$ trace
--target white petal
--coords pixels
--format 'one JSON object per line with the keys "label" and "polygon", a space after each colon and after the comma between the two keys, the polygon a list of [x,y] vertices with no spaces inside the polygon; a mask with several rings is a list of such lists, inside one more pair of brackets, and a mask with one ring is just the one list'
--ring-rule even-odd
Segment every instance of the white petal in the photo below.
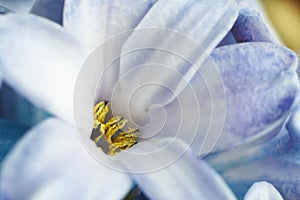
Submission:
{"label": "white petal", "polygon": [[[142,20],[124,45],[122,52],[120,71],[120,79],[114,98],[113,107],[115,111],[127,116],[131,115],[137,123],[144,125],[148,119],[148,110],[155,104],[165,105],[173,100],[180,93],[196,70],[203,62],[210,51],[218,44],[231,28],[237,16],[238,10],[235,1],[187,0],[189,1],[175,0],[162,0],[157,2]],[[130,114],[125,110],[119,107],[128,108],[127,101],[131,101],[132,108]]]}
{"label": "white petal", "polygon": [[76,134],[77,130],[56,119],[49,119],[35,127],[29,132],[10,154],[4,164],[1,173],[1,179],[0,192],[8,199],[110,199],[120,199],[125,196],[132,184],[130,179],[127,175],[108,168],[97,162],[87,151],[81,144]]}
{"label": "white petal", "polygon": [[[132,148],[133,156],[131,156],[120,154],[120,159],[129,171],[139,173],[132,173],[132,176],[136,182],[146,195],[151,199],[225,199],[235,199],[235,198],[231,191],[218,174],[209,166],[203,161],[198,159],[188,148],[185,144],[179,141],[165,140],[161,140],[156,142],[141,142]],[[175,160],[171,162],[170,158]],[[141,156],[137,156],[138,153]]]}
{"label": "white petal", "polygon": [[[66,0],[65,4],[63,22],[64,27],[68,30],[84,43],[88,51],[93,50],[108,39],[115,40],[111,37],[126,31],[128,31],[136,27],[136,26],[156,1],[157,0],[142,0],[138,1],[134,0],[126,0],[121,2],[117,0]],[[119,70],[119,63],[115,62],[108,72],[107,71],[104,77],[98,82],[96,101],[103,100],[109,100],[115,83],[117,82]],[[106,61],[110,62],[111,54],[119,56],[120,55],[121,47],[130,34],[130,32],[127,34],[123,35],[121,40],[117,42],[117,44],[113,45],[108,42],[97,49],[93,54],[98,54],[96,58],[104,63],[98,65],[106,68]],[[101,73],[96,73],[97,79],[100,77]],[[104,51],[100,50],[103,46]]]}
{"label": "white petal", "polygon": [[257,182],[253,184],[246,194],[244,199],[247,200],[283,200],[283,199],[280,194],[273,185],[267,182]]}
{"label": "white petal", "polygon": [[6,81],[21,94],[38,106],[69,121],[73,121],[72,111],[73,95],[73,89],[77,75],[84,57],[80,44],[71,35],[64,31],[60,26],[45,19],[31,15],[25,15],[9,14],[0,18],[0,36],[1,40],[0,47],[0,66],[2,70]]}
{"label": "white petal", "polygon": [[139,22],[151,7],[157,0],[127,0],[123,1],[113,0],[66,0],[64,9],[63,24],[71,33],[76,35],[79,38],[85,43],[88,50],[92,50],[103,42],[108,38],[114,35],[134,28]]}
{"label": "white petal", "polygon": [[[158,29],[166,29],[175,31],[191,39],[209,53],[223,38],[231,28],[238,15],[238,8],[236,2],[231,0],[227,1],[223,0],[189,0],[185,1],[179,0],[159,0],[152,8],[142,20],[137,27],[137,29],[149,28]],[[154,31],[144,35],[138,35],[142,33],[133,34],[124,45],[123,52],[128,52],[132,50],[140,50],[141,48],[152,47],[167,47],[174,49],[170,44],[183,45],[182,41],[175,40],[176,38],[172,38],[172,35],[167,34],[163,35],[155,34],[158,33]],[[142,51],[138,54],[133,54],[122,61],[121,75],[122,74],[133,68],[148,61],[147,59],[152,59],[152,52]],[[184,48],[191,53],[194,53],[187,47]],[[167,58],[161,57],[162,61]],[[202,56],[193,54],[195,56]],[[173,41],[167,41],[173,39]]]}

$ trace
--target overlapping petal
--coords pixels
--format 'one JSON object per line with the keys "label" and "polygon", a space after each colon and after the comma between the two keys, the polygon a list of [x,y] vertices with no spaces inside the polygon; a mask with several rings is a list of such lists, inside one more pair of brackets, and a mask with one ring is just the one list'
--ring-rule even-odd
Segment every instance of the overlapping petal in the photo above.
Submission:
{"label": "overlapping petal", "polygon": [[[205,0],[197,1],[193,0],[185,1],[162,0],[157,2],[142,20],[123,46],[120,68],[120,80],[118,84],[118,89],[115,93],[115,101],[112,106],[115,110],[125,116],[130,116],[138,123],[144,125],[149,118],[148,113],[152,105],[157,104],[163,106],[174,100],[174,99],[186,86],[191,74],[195,73],[193,66],[200,67],[207,55],[222,39],[231,28],[238,14],[238,9],[235,1],[209,1]],[[131,106],[130,114],[125,109],[130,98]]]}
{"label": "overlapping petal", "polygon": [[272,35],[259,13],[256,11],[244,9],[239,11],[239,16],[233,27],[232,32],[233,35],[235,39],[238,43],[243,42],[271,42],[275,43],[277,42],[273,36]]}
{"label": "overlapping petal", "polygon": [[268,30],[271,34],[273,39],[275,39],[276,43],[281,43],[279,36],[272,25],[266,13],[263,5],[261,4],[263,3],[258,0],[237,0],[238,3],[241,10],[245,9],[252,10],[256,11],[257,12],[261,15],[263,23],[264,23]]}
{"label": "overlapping petal", "polygon": [[[205,69],[214,66],[208,65],[204,65],[190,83],[192,89],[187,89],[178,97],[181,99],[182,113],[176,114],[184,117],[193,116],[189,117],[187,121],[198,119],[201,124],[197,130],[198,134],[196,135],[188,123],[182,123],[185,127],[181,128],[186,132],[178,135],[183,136],[185,141],[191,141],[194,136],[194,144],[199,145],[192,148],[199,153],[200,144],[204,142],[204,137],[207,136],[206,141],[209,144],[214,144],[218,141],[214,150],[219,150],[233,146],[243,142],[250,142],[260,138],[266,140],[278,131],[285,120],[291,109],[298,92],[299,85],[297,76],[295,70],[298,61],[296,55],[291,51],[279,45],[268,43],[245,43],[229,46],[225,46],[214,50],[211,56],[217,67],[224,83],[224,88],[219,85],[206,85],[205,81],[208,83],[213,81],[216,76],[207,76]],[[191,95],[194,90],[201,102],[199,103],[200,113],[191,102]],[[169,113],[176,109],[176,102],[166,107]],[[225,116],[225,123],[223,128],[218,120]],[[222,132],[219,137],[219,132],[214,131],[216,127],[221,128]],[[223,89],[225,88],[226,98],[222,97]],[[178,117],[173,112],[169,117],[174,118]],[[226,104],[226,109],[219,106]],[[170,127],[175,126],[172,122]]]}
{"label": "overlapping petal", "polygon": [[[138,185],[150,199],[236,199],[231,191],[216,172],[207,164],[203,161],[198,159],[196,155],[181,141],[173,141],[173,139],[164,139],[154,142],[142,142],[133,147],[135,153],[144,154],[140,158],[136,160],[131,157],[119,157],[127,170],[134,171],[138,169],[147,169],[153,167],[153,172],[146,171],[142,174],[138,173],[132,173],[131,175]],[[173,158],[178,158],[171,163],[167,163],[170,157]],[[162,147],[163,151],[159,151]],[[158,153],[152,153],[158,151]]]}
{"label": "overlapping petal", "polygon": [[227,108],[226,119],[223,133],[220,139],[220,145],[237,143],[248,137],[258,136],[262,130],[266,130],[272,126],[276,127],[274,123],[285,117],[290,111],[299,90],[299,81],[295,70],[298,64],[297,56],[293,52],[286,48],[279,45],[264,43],[246,43],[217,49],[212,53],[212,57],[219,68],[223,79],[226,92]]}
{"label": "overlapping petal", "polygon": [[0,49],[1,53],[0,58],[0,66],[6,81],[17,91],[36,105],[45,109],[50,112],[70,121],[73,121],[72,111],[73,107],[73,89],[77,75],[79,71],[84,58],[85,53],[82,51],[81,46],[73,36],[62,30],[60,26],[45,19],[30,15],[25,15],[9,14],[0,18],[0,36],[1,40]]}
{"label": "overlapping petal", "polygon": [[59,120],[55,119],[50,119],[43,122],[28,132],[24,139],[20,142],[8,157],[1,172],[0,192],[3,198],[10,199],[121,199],[130,190],[132,183],[129,176],[106,167],[97,162],[84,148],[81,144],[76,134],[76,130]]}
{"label": "overlapping petal", "polygon": [[257,182],[256,184],[255,182],[247,192],[244,199],[247,200],[283,200],[283,199],[280,194],[273,185],[267,182]]}
{"label": "overlapping petal", "polygon": [[[163,108],[152,109],[150,113],[151,119],[155,127],[147,127],[143,129],[141,137],[178,137],[183,139],[190,145],[194,151],[200,155],[208,154],[214,147],[214,151],[229,148],[237,145],[241,143],[248,143],[249,149],[255,143],[261,143],[267,141],[271,138],[278,132],[285,121],[291,109],[299,89],[299,84],[295,69],[297,65],[297,58],[293,52],[279,45],[268,43],[244,43],[231,46],[226,46],[215,49],[211,55],[211,59],[200,68],[198,72],[192,79],[189,85],[177,98],[177,100]],[[156,133],[152,135],[147,135],[151,131]],[[163,66],[160,72],[164,72]]]}
{"label": "overlapping petal", "polygon": [[88,50],[92,50],[103,42],[110,37],[116,34],[133,29],[140,21],[151,7],[157,0],[143,0],[139,1],[131,0],[121,1],[113,0],[66,0],[64,9],[63,24],[68,30],[78,38],[82,40],[86,46]]}

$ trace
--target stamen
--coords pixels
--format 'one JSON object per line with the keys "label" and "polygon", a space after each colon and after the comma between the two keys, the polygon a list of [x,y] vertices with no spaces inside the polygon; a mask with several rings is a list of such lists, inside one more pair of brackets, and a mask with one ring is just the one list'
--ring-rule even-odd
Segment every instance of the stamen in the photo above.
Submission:
{"label": "stamen", "polygon": [[[119,116],[113,117],[109,120],[105,120],[109,110],[110,103],[102,101],[95,105],[94,110],[94,130],[99,130],[99,135],[93,138],[94,143],[106,153],[109,155],[114,155],[122,150],[130,148],[137,143],[138,129],[130,128],[126,131],[121,130],[126,126],[127,120]],[[108,147],[108,151],[105,151],[103,147],[104,145],[99,142],[103,137]]]}

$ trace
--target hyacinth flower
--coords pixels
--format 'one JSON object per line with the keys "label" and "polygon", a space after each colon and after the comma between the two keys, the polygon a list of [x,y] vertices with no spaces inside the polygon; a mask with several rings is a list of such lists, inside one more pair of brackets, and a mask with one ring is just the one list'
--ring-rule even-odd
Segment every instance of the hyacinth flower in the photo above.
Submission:
{"label": "hyacinth flower", "polygon": [[[298,90],[298,81],[295,71],[297,59],[293,52],[277,44],[256,42],[231,45],[214,49],[229,31],[235,22],[238,10],[234,1],[144,1],[139,3],[128,1],[121,4],[92,1],[79,2],[70,0],[65,2],[63,22],[63,27],[36,16],[31,16],[10,14],[0,19],[1,37],[6,38],[0,46],[1,50],[1,69],[7,82],[34,103],[57,116],[59,118],[46,120],[29,131],[7,158],[3,166],[0,189],[2,194],[7,198],[51,199],[55,198],[94,199],[118,199],[124,197],[133,185],[137,184],[148,197],[155,199],[173,198],[236,199],[230,190],[213,169],[196,155],[200,152],[193,145],[187,150],[186,139],[193,130],[188,126],[183,126],[182,135],[162,154],[152,157],[147,155],[139,160],[131,160],[126,157],[126,151],[119,152],[110,158],[129,171],[135,170],[137,166],[145,169],[149,163],[160,164],[178,152],[184,152],[174,163],[151,173],[122,173],[101,164],[92,158],[80,142],[72,116],[73,108],[72,104],[74,85],[80,68],[88,53],[111,35],[134,28],[151,27],[172,29],[185,35],[194,40],[208,52],[220,71],[226,92],[226,116],[221,136],[212,152],[208,152],[207,160],[220,172],[233,188],[252,175],[238,174],[243,178],[232,179],[231,174],[227,175],[224,171],[254,160],[264,153],[266,146],[271,147],[268,143],[276,139],[279,131],[288,117]],[[134,152],[142,152],[161,148],[170,139],[158,137],[155,141],[139,141],[128,150]],[[106,102],[110,100],[110,96],[114,83],[105,81],[97,89],[96,99],[104,101],[104,108],[111,109]],[[178,94],[183,101],[183,111],[188,114],[185,119],[197,119],[188,103],[189,93],[185,88]],[[200,76],[193,76],[190,81],[193,88],[199,89]],[[89,108],[89,118],[95,114],[96,118],[105,112],[94,112]],[[237,154],[241,149],[250,156],[245,159]],[[282,196],[287,197],[293,196],[281,188]],[[174,108],[172,103],[165,109],[172,113]],[[204,95],[200,90],[194,90],[199,98]],[[289,179],[275,188],[283,186],[293,179]],[[128,66],[122,65],[119,70],[124,72]],[[159,100],[165,96],[152,96],[152,98]],[[92,129],[93,124],[86,123],[88,128]],[[277,192],[272,189],[271,193],[278,197]],[[84,120],[91,121],[82,117],[81,122],[85,124]],[[221,98],[220,103],[224,100],[222,95],[216,96]],[[231,180],[236,180],[237,185],[233,185]],[[251,182],[261,181],[260,177]],[[169,118],[176,119],[176,114]],[[135,59],[127,59],[127,63]],[[246,197],[251,198],[251,192]],[[139,112],[135,114],[142,117]],[[104,123],[100,117],[99,122]],[[232,154],[234,159],[228,157]],[[234,37],[238,37],[239,31]],[[137,9],[132,11],[133,6]],[[235,190],[238,196],[239,191]]]}

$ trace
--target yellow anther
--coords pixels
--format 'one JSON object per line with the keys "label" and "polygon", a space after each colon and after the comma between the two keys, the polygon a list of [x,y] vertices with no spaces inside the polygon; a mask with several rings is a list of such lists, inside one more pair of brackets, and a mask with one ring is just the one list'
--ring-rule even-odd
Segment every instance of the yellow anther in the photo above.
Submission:
{"label": "yellow anther", "polygon": [[100,101],[94,108],[94,129],[99,129],[99,135],[93,140],[99,148],[104,149],[98,143],[104,135],[105,142],[107,143],[109,151],[105,153],[109,155],[114,155],[122,150],[128,149],[137,143],[138,129],[128,128],[128,130],[126,131],[121,130],[126,126],[127,120],[119,116],[113,117],[109,120],[105,120],[106,115],[108,114],[109,110],[110,103],[108,102]]}
{"label": "yellow anther", "polygon": [[97,128],[99,125],[104,123],[105,119],[105,117],[109,111],[109,109],[110,103],[108,102],[101,101],[101,102],[97,104],[94,108],[94,128]]}

